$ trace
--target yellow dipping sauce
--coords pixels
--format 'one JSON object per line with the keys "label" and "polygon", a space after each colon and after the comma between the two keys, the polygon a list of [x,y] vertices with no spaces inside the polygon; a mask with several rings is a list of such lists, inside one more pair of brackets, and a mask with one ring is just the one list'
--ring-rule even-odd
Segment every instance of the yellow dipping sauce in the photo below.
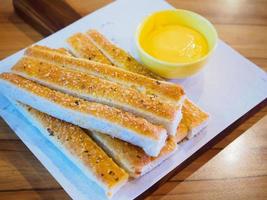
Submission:
{"label": "yellow dipping sauce", "polygon": [[166,25],[164,26],[160,26],[156,27],[149,32],[146,37],[140,43],[144,50],[152,56],[160,60],[173,63],[185,63],[192,62],[206,55],[209,51],[207,42],[203,35],[197,31],[188,27],[180,25]]}

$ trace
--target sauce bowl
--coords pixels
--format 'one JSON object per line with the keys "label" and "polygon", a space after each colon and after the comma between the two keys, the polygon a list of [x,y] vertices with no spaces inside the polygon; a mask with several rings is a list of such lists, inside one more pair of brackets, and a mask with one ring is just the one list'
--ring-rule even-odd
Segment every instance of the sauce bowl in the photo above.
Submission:
{"label": "sauce bowl", "polygon": [[[212,54],[216,47],[218,38],[217,33],[213,25],[205,18],[193,12],[185,10],[179,9],[174,9],[172,10],[165,10],[153,13],[146,17],[139,25],[136,31],[135,36],[135,40],[137,52],[140,59],[145,66],[152,71],[157,74],[165,78],[185,78],[191,76],[196,73],[200,71],[204,66],[208,59]],[[160,60],[152,56],[143,49],[140,41],[145,39],[149,32],[156,26],[163,26],[166,25],[180,25],[188,27],[193,29],[197,31],[203,35],[207,42],[208,46],[208,53],[198,59],[191,62],[181,63],[182,62],[173,63]]]}

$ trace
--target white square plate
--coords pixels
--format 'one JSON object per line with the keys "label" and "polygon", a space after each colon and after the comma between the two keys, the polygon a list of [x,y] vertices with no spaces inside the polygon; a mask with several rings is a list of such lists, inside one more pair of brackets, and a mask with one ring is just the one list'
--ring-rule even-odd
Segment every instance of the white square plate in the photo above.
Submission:
{"label": "white square plate", "polygon": [[[206,133],[198,136],[182,145],[176,153],[171,157],[149,173],[139,179],[131,181],[124,186],[112,199],[117,200],[133,199],[142,193],[163,177],[231,124],[251,109],[264,100],[267,96],[267,77],[265,72],[233,50],[223,42],[219,41],[216,51],[203,71],[194,77],[183,80],[176,81],[183,85],[188,96],[206,111],[210,113],[211,117]],[[173,9],[170,5],[161,0],[119,0],[83,18],[52,35],[38,42],[38,44],[45,45],[52,47],[67,47],[65,39],[73,34],[77,32],[84,32],[90,28],[97,29],[114,42],[134,55],[134,41],[133,36],[136,28],[140,21],[148,14],[155,11],[165,9]],[[0,97],[0,114],[3,118],[26,145],[62,186],[71,197],[78,200],[89,199],[97,200],[105,198],[101,189],[91,181],[55,147],[47,140],[23,117],[9,103],[1,94]],[[9,71],[12,66],[22,56],[23,50],[0,62],[0,72]]]}

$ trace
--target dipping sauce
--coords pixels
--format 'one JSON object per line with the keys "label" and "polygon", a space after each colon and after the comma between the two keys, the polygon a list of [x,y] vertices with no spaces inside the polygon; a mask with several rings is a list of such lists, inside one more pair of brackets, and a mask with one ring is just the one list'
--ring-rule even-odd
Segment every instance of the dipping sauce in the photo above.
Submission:
{"label": "dipping sauce", "polygon": [[206,55],[209,51],[207,42],[205,38],[202,34],[195,30],[191,28],[185,26],[179,25],[166,25],[164,26],[158,26],[151,30],[144,39],[140,41],[141,46],[147,53],[156,58],[163,61],[174,63],[185,63],[192,62]]}

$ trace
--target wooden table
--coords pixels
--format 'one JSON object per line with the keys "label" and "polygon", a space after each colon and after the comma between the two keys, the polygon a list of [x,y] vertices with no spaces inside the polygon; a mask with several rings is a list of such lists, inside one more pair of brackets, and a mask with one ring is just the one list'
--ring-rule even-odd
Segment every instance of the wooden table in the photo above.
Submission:
{"label": "wooden table", "polygon": [[[267,111],[266,102],[247,115],[224,133],[224,137],[214,142],[209,150],[203,150],[189,162],[178,169],[176,174],[168,181],[158,187],[151,195],[151,190],[147,199],[217,199],[267,199]],[[267,0],[234,0],[230,1],[222,0],[168,0],[171,4],[178,8],[188,9],[199,13],[211,20],[215,25],[221,38],[246,57],[267,71]],[[0,200],[37,199],[47,200],[54,199],[70,199],[63,189],[8,127],[0,118]],[[0,55],[1,59],[39,40],[43,37],[14,14],[11,0],[1,0],[0,7]],[[110,2],[110,0],[87,1],[83,0],[66,0],[80,15],[85,15]]]}

